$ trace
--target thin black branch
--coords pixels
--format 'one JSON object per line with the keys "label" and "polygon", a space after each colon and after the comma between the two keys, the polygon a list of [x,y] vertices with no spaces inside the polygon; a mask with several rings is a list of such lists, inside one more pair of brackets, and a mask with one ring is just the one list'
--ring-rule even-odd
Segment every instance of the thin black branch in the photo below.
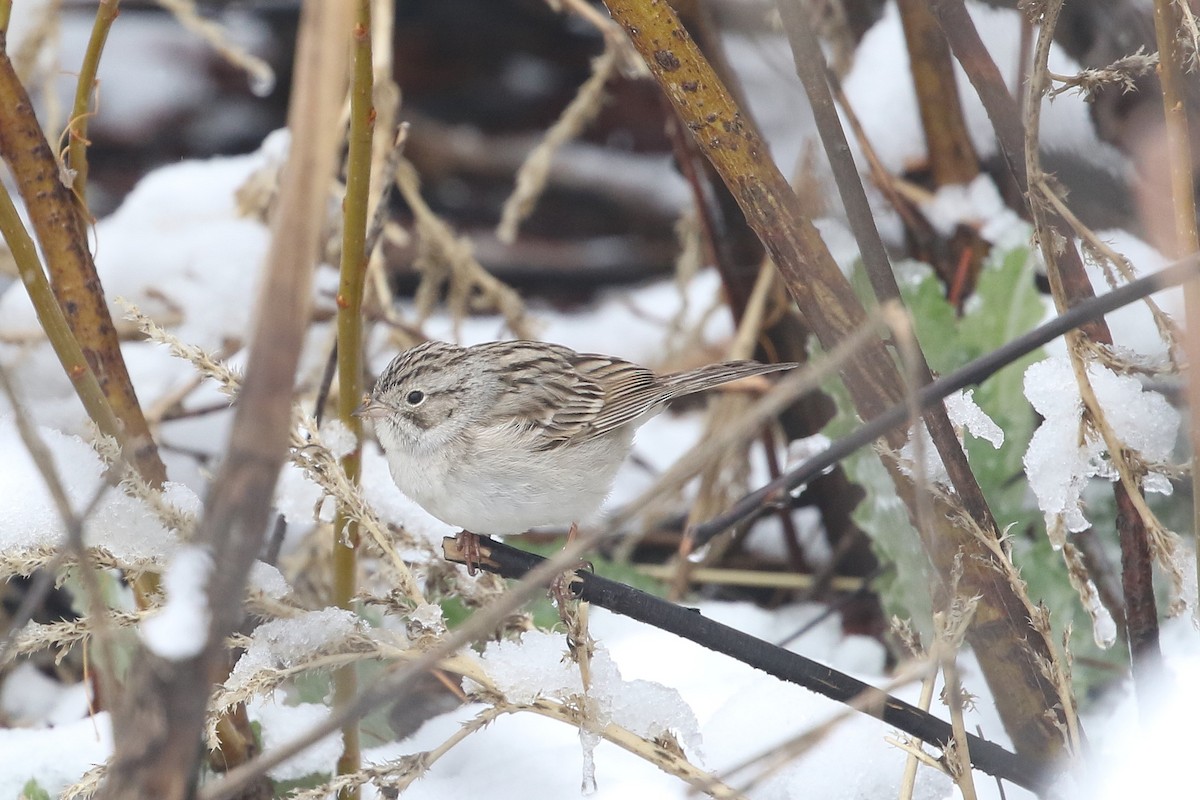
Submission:
{"label": "thin black branch", "polygon": [[[944,748],[954,738],[951,725],[870,685],[810,659],[707,618],[695,610],[680,606],[626,585],[600,577],[584,569],[578,569],[569,588],[580,599],[679,636],[843,704],[851,704],[906,733]],[[1035,791],[1045,790],[1045,777],[1032,762],[987,740],[968,734],[968,744],[975,768]],[[546,559],[481,536],[478,566],[507,578],[520,579]],[[453,537],[442,542],[448,559],[458,561],[462,556]],[[872,702],[863,703],[863,698],[872,698]]]}
{"label": "thin black branch", "polygon": [[[1200,254],[1195,254],[1171,264],[1155,274],[1144,276],[1105,294],[1082,301],[1051,321],[919,389],[916,397],[923,408],[940,401],[950,394],[981,382],[1012,362],[1071,330],[1114,310],[1194,277],[1200,267]],[[906,404],[898,404],[848,435],[832,443],[827,450],[745,497],[724,513],[694,528],[689,535],[697,548],[715,536],[755,514],[764,505],[803,485],[863,446],[873,441],[908,418],[910,410]]]}

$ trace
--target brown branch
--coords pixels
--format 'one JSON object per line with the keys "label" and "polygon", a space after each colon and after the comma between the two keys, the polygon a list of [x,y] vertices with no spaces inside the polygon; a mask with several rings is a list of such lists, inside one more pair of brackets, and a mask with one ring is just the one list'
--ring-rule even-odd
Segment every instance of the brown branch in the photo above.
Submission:
{"label": "brown branch", "polygon": [[[1104,344],[1112,344],[1111,333],[1102,319],[1095,325],[1067,335],[1068,351],[1085,410],[1083,423],[1100,434],[1120,477],[1112,486],[1117,508],[1116,528],[1122,556],[1122,581],[1126,604],[1126,624],[1135,677],[1140,683],[1139,697],[1146,699],[1151,691],[1145,681],[1155,680],[1161,666],[1157,605],[1154,593],[1152,532],[1159,526],[1149,509],[1122,443],[1110,428],[1087,375],[1083,338],[1090,337]],[[1031,193],[1051,190],[1041,170],[1038,141],[1042,100],[1050,85],[1047,70],[1051,37],[1061,6],[1060,0],[1052,0],[1044,6],[1028,91],[1026,139],[1024,149],[1027,175],[1031,183],[1030,206],[1053,297],[1060,308],[1075,304],[1082,290],[1086,299],[1095,296],[1065,221],[1044,204],[1041,197]]]}
{"label": "brown branch", "polygon": [[291,153],[282,174],[279,201],[246,369],[225,461],[213,483],[194,541],[211,549],[215,565],[206,590],[211,619],[206,645],[198,657],[168,661],[139,646],[128,682],[137,688],[114,716],[115,752],[101,798],[160,798],[178,800],[192,796],[205,711],[213,680],[226,662],[225,638],[240,621],[247,576],[268,528],[271,498],[288,445],[292,415],[291,389],[311,301],[311,275],[317,256],[338,144],[337,111],[345,95],[348,48],[345,33],[351,29],[347,5],[308,0],[302,11],[289,121],[292,136]]}
{"label": "brown branch", "polygon": [[[771,161],[765,146],[746,121],[667,3],[605,0],[614,18],[624,27],[706,157],[713,163],[774,261],[791,294],[824,347],[831,349],[866,323],[865,312],[778,168]],[[1064,751],[1055,710],[1065,704],[1043,666],[1056,663],[1049,642],[1028,622],[1033,613],[998,545],[999,532],[977,487],[957,486],[970,512],[947,494],[934,498],[936,529],[922,532],[923,543],[940,576],[947,576],[960,549],[967,554],[962,591],[983,596],[970,636],[1010,734],[1023,754],[1048,766]],[[847,361],[841,373],[861,417],[875,418],[897,402],[902,379],[881,341],[873,340]],[[898,491],[910,509],[916,508],[912,484],[891,458],[884,459]],[[895,450],[907,439],[902,429],[892,428],[885,436]],[[947,463],[955,456],[944,452]]]}
{"label": "brown branch", "polygon": [[[1028,146],[1018,107],[981,40],[961,0],[929,0],[953,52],[967,74],[982,101],[995,130],[1001,154],[1030,205],[1056,302],[1060,312],[1096,297],[1078,250],[1074,245],[1070,225],[1041,199],[1043,175],[1029,168],[1038,164],[1036,146]],[[1149,612],[1154,606],[1152,573],[1148,557],[1148,533],[1136,498],[1131,495],[1123,480],[1113,486],[1118,512],[1117,526],[1122,544],[1123,575],[1130,640],[1141,642],[1142,652],[1150,655],[1150,641],[1157,650],[1157,614]],[[1036,128],[1039,103],[1050,85],[1044,67],[1049,45],[1048,36],[1042,36],[1045,50],[1039,54],[1043,72],[1034,68],[1026,106],[1030,128]],[[1102,317],[1080,326],[1081,333],[1093,342],[1112,345],[1112,334]],[[1125,459],[1119,447],[1112,455],[1113,459]]]}
{"label": "brown branch", "polygon": [[129,443],[128,454],[146,480],[156,485],[166,480],[166,473],[139,405],[120,350],[119,342],[87,242],[87,231],[77,211],[73,195],[60,178],[59,166],[35,116],[33,106],[5,50],[6,40],[0,34],[0,155],[9,167],[23,199],[42,251],[55,295],[111,407],[124,428],[124,439]]}
{"label": "brown branch", "polygon": [[970,183],[979,173],[978,159],[968,133],[958,94],[955,74],[949,49],[925,0],[897,0],[908,51],[919,111],[928,151],[928,162],[935,187]]}

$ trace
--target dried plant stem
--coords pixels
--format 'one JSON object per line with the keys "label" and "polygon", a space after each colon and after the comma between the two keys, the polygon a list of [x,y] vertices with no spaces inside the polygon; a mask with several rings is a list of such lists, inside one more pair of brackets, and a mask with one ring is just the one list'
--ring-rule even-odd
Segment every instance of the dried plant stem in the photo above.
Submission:
{"label": "dried plant stem", "polygon": [[25,204],[44,257],[54,294],[121,427],[117,437],[126,445],[126,453],[146,479],[158,485],[166,479],[166,473],[133,390],[87,241],[86,227],[76,210],[74,198],[61,181],[58,164],[42,132],[30,100],[6,52],[4,38],[0,36],[0,157],[8,164]]}
{"label": "dried plant stem", "polygon": [[0,34],[6,34],[8,29],[9,23],[11,18],[12,4],[12,0],[0,0]]}
{"label": "dried plant stem", "polygon": [[[836,575],[824,580],[820,575],[798,573],[794,571],[766,571],[758,569],[737,569],[706,567],[694,567],[686,574],[691,583],[787,590],[791,592],[804,590],[811,591],[818,587],[827,587],[830,591],[851,593],[862,591],[871,584],[871,577],[844,576]],[[640,564],[633,567],[639,574],[662,581],[670,581],[676,573],[675,566],[654,564]]]}
{"label": "dried plant stem", "polygon": [[[87,147],[90,143],[87,138],[88,121],[91,114],[89,107],[103,50],[111,27],[119,13],[119,0],[100,0],[92,30],[79,73],[73,105],[66,133],[69,138],[67,166],[71,172],[71,182],[72,190],[82,209],[86,209],[86,189],[88,172]],[[91,216],[85,213],[85,221]]]}
{"label": "dried plant stem", "polygon": [[[1189,33],[1195,35],[1195,20],[1186,4],[1177,4],[1169,0],[1154,0],[1155,33],[1159,49],[1158,71],[1163,94],[1167,152],[1170,174],[1170,185],[1175,224],[1174,258],[1200,250],[1195,203],[1193,164],[1181,64],[1182,56],[1178,38],[1181,24],[1181,12],[1186,15]],[[1193,465],[1200,462],[1200,372],[1200,333],[1192,324],[1184,339],[1192,369],[1187,370],[1189,403],[1189,432]],[[1192,280],[1184,284],[1184,318],[1192,320],[1200,318],[1200,281]],[[1200,533],[1200,470],[1192,466],[1193,530]],[[1197,575],[1200,576],[1200,558],[1197,558]]]}
{"label": "dried plant stem", "polygon": [[5,186],[0,182],[0,229],[17,263],[18,271],[45,334],[89,416],[102,433],[124,441],[122,428],[67,321],[38,259],[36,247],[22,224],[16,208]]}
{"label": "dried plant stem", "polygon": [[580,134],[595,118],[602,108],[605,85],[616,72],[618,49],[610,45],[593,61],[591,74],[558,119],[546,132],[540,143],[532,151],[518,170],[515,189],[503,206],[496,234],[501,243],[511,244],[516,241],[519,226],[532,212],[546,185],[552,160],[559,149]]}
{"label": "dried plant stem", "polygon": [[[1111,344],[1111,334],[1103,320],[1067,335],[1068,353],[1085,411],[1083,425],[1090,425],[1100,434],[1120,479],[1113,487],[1118,509],[1117,530],[1120,538],[1128,631],[1135,678],[1139,683],[1139,697],[1145,699],[1149,688],[1140,684],[1157,673],[1161,660],[1151,558],[1156,554],[1177,585],[1182,576],[1167,554],[1172,550],[1171,534],[1162,527],[1146,504],[1127,450],[1108,425],[1088,376],[1086,338]],[[1040,163],[1039,140],[1042,100],[1050,85],[1047,68],[1051,40],[1061,6],[1061,0],[1051,0],[1044,5],[1026,103],[1027,123],[1024,141],[1024,171],[1028,181],[1030,207],[1052,293],[1060,310],[1080,301],[1080,292],[1093,293],[1074,246],[1066,237],[1070,234],[1059,217],[1052,217],[1037,188],[1045,182]]]}
{"label": "dried plant stem", "polygon": [[272,226],[272,240],[257,305],[243,388],[239,396],[225,459],[212,485],[193,541],[210,549],[216,568],[210,576],[205,593],[211,616],[205,649],[195,658],[168,661],[139,646],[135,652],[129,682],[139,687],[136,700],[124,703],[113,716],[115,752],[101,796],[107,798],[158,798],[180,800],[193,796],[200,738],[212,681],[228,657],[224,639],[240,621],[248,575],[269,526],[271,499],[286,452],[291,425],[292,391],[302,338],[310,316],[312,270],[317,258],[328,188],[333,178],[337,149],[336,110],[344,97],[348,48],[344,37],[351,25],[349,10],[342,4],[310,0],[303,5],[288,123],[293,136],[287,163],[282,171],[278,205]]}
{"label": "dried plant stem", "polygon": [[231,42],[228,36],[220,26],[201,15],[198,11],[194,0],[154,0],[163,8],[172,13],[181,25],[204,40],[221,56],[228,62],[246,72],[250,78],[253,91],[264,93],[272,87],[275,81],[274,72],[268,63]]}
{"label": "dried plant stem", "polygon": [[[866,313],[764,145],[667,3],[648,4],[631,0],[605,0],[610,12],[628,33],[683,122],[737,200],[747,220],[768,250],[797,306],[823,346],[831,349],[866,324]],[[942,581],[949,574],[951,562],[960,551],[966,549],[964,590],[983,597],[969,637],[997,701],[998,710],[1020,753],[1054,770],[1063,748],[1057,684],[1045,676],[1042,665],[1055,663],[1052,644],[1029,623],[1034,610],[1020,582],[1013,582],[1011,567],[998,562],[1003,552],[986,544],[1001,534],[953,433],[948,439],[934,438],[957,492],[933,498],[936,531],[922,531],[922,544]],[[899,400],[900,375],[884,343],[877,339],[869,341],[846,362],[841,375],[860,416],[868,420],[883,415]],[[883,461],[897,492],[909,509],[915,508],[914,484],[890,458]],[[904,446],[904,430],[891,428],[884,435],[892,450]]]}
{"label": "dried plant stem", "polygon": [[[899,796],[900,800],[911,800],[914,794],[917,771],[921,761],[914,751],[922,751],[921,740],[914,740],[912,749],[908,749],[908,755],[901,778]],[[921,692],[915,706],[924,711],[929,713],[936,684],[937,668],[936,662],[930,662],[926,675],[921,685]]]}
{"label": "dried plant stem", "polygon": [[[354,413],[363,395],[363,354],[362,301],[368,254],[365,249],[370,197],[370,182],[375,114],[373,103],[373,77],[370,0],[356,0],[353,35],[349,128],[349,149],[343,215],[340,279],[337,300],[337,340],[338,416],[355,437],[355,448],[340,460],[349,483],[357,484],[361,471],[362,422]],[[345,507],[339,507],[334,523],[333,562],[333,605],[352,610],[357,586],[357,553],[359,545],[359,523]],[[351,720],[342,729],[343,750],[337,762],[337,775],[351,774],[360,770],[359,733],[357,720]],[[352,663],[334,672],[334,708],[344,707],[357,693],[357,667]],[[360,793],[357,786],[339,791],[339,800],[356,800]]]}
{"label": "dried plant stem", "polygon": [[955,778],[964,800],[975,800],[976,796],[972,775],[969,743],[963,713],[967,699],[962,688],[957,665],[957,653],[961,649],[965,633],[977,603],[977,598],[965,598],[957,595],[952,598],[949,611],[935,613],[935,623],[937,634],[933,649],[933,655],[943,674],[945,698],[949,711],[954,737],[952,744],[947,749],[947,759],[951,775]]}

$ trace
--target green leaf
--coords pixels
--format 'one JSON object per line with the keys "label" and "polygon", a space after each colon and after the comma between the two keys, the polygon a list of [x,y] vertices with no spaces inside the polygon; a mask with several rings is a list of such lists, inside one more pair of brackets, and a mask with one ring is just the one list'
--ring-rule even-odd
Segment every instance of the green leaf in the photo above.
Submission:
{"label": "green leaf", "polygon": [[[952,371],[1035,327],[1045,315],[1046,302],[1036,289],[1029,249],[1024,247],[993,255],[985,265],[973,295],[961,318],[945,299],[943,286],[928,266],[917,262],[901,262],[896,267],[902,295],[912,315],[915,333],[931,368],[939,375]],[[1020,531],[1040,523],[1040,515],[1029,500],[1021,461],[1035,427],[1035,417],[1023,394],[1023,370],[1043,356],[1036,351],[1003,368],[974,391],[973,399],[1005,432],[1003,447],[995,450],[990,443],[966,436],[968,460],[1002,530],[1015,525]],[[895,568],[879,585],[885,608],[891,613],[909,617],[921,628],[930,616],[930,599],[927,558],[910,523],[909,516],[877,454],[865,448],[842,462],[849,478],[864,488],[866,497],[853,514],[854,521],[871,537],[878,557]],[[844,388],[837,384],[826,387],[842,411],[824,432],[831,437],[843,435],[859,424]]]}
{"label": "green leaf", "polygon": [[20,800],[51,800],[51,795],[44,789],[40,786],[36,780],[31,778],[22,788],[20,796]]}

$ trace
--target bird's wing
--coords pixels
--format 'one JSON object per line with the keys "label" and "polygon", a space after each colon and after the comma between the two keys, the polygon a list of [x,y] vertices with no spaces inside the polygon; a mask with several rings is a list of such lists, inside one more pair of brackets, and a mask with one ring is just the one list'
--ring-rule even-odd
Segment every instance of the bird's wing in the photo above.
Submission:
{"label": "bird's wing", "polygon": [[581,436],[586,439],[604,435],[640,417],[662,401],[663,395],[660,378],[649,369],[615,357],[593,354],[574,354],[573,365],[579,374],[603,387],[603,403],[586,430],[581,432]]}
{"label": "bird's wing", "polygon": [[649,410],[662,395],[658,377],[650,370],[619,358],[595,354],[581,354],[562,346],[538,342],[505,342],[476,346],[495,349],[483,361],[492,365],[502,364],[501,377],[513,391],[504,392],[490,412],[491,419],[502,424],[518,425],[538,437],[542,448],[549,449],[570,442],[585,441],[611,432]]}
{"label": "bird's wing", "polygon": [[565,347],[540,342],[510,341],[476,346],[495,350],[486,355],[485,363],[503,366],[497,371],[510,390],[502,393],[488,413],[492,421],[499,424],[517,426],[540,439],[540,447],[550,448],[586,434],[604,408],[605,400],[602,384],[574,366],[579,354]]}

